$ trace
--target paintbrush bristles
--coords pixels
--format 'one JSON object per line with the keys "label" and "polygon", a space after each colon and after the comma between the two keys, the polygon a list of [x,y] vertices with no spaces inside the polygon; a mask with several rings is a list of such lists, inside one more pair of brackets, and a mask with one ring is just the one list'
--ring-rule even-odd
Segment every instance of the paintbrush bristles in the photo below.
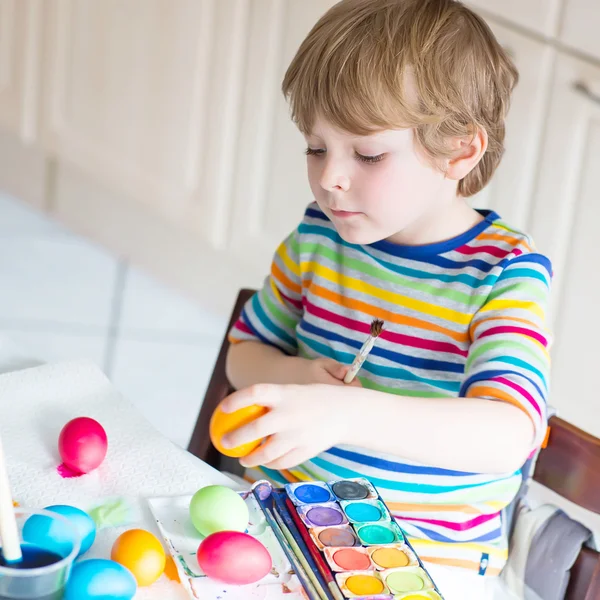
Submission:
{"label": "paintbrush bristles", "polygon": [[370,329],[370,334],[371,336],[376,338],[380,336],[383,330],[384,325],[384,321],[379,319],[375,319],[371,322]]}
{"label": "paintbrush bristles", "polygon": [[378,319],[374,319],[371,324],[370,329],[370,335],[361,348],[343,379],[344,383],[348,384],[352,382],[372,349],[377,338],[381,335],[384,326],[384,322]]}

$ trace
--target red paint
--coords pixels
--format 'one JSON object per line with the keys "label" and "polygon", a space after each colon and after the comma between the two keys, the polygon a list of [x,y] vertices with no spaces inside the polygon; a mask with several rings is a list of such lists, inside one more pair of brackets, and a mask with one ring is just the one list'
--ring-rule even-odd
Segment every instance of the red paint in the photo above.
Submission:
{"label": "red paint", "polygon": [[79,477],[83,475],[83,473],[74,471],[67,466],[63,463],[57,467],[57,471],[60,476],[64,478],[72,478]]}
{"label": "red paint", "polygon": [[371,569],[371,562],[369,558],[366,554],[355,549],[343,549],[338,551],[333,555],[333,559],[340,568],[346,571],[361,571]]}

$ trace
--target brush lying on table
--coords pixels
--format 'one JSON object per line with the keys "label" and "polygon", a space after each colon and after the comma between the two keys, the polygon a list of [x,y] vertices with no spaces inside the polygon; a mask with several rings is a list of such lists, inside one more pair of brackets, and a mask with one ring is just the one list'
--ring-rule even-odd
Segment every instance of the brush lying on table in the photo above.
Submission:
{"label": "brush lying on table", "polygon": [[378,319],[374,319],[371,324],[370,329],[370,334],[352,363],[344,379],[344,383],[349,384],[353,381],[364,362],[374,346],[376,340],[381,334],[383,330],[384,321]]}

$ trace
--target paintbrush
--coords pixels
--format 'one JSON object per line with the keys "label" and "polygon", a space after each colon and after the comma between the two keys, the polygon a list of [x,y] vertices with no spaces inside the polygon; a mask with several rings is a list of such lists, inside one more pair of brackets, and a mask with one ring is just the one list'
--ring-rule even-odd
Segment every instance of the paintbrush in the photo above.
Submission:
{"label": "paintbrush", "polygon": [[371,323],[370,330],[370,335],[364,343],[351,365],[343,380],[345,384],[350,384],[354,379],[373,347],[377,338],[380,336],[383,330],[384,322],[378,319],[374,319]]}
{"label": "paintbrush", "polygon": [[335,600],[345,600],[331,571],[327,565],[321,553],[310,536],[309,532],[298,515],[294,506],[290,499],[286,498],[285,502],[288,513],[295,524],[319,571],[327,583],[328,588]]}
{"label": "paintbrush", "polygon": [[22,555],[19,534],[10,487],[8,475],[7,466],[4,456],[1,439],[0,442],[0,536],[2,540],[2,545],[1,552],[7,564],[18,563],[22,561]]}
{"label": "paintbrush", "polygon": [[296,554],[291,546],[291,542],[285,531],[282,531],[281,522],[276,511],[271,512],[271,509],[265,507],[264,511],[271,526],[276,536],[282,545],[284,550],[288,557],[293,568],[305,589],[311,599],[328,600],[320,585],[316,588],[314,584],[316,581],[310,568],[305,561],[301,561],[302,554]]}
{"label": "paintbrush", "polygon": [[[280,531],[289,546],[290,551],[300,563],[301,567],[315,589],[314,590],[321,600],[329,600],[327,595],[307,562],[293,535],[287,527],[276,508],[274,508],[273,515],[276,521]],[[296,565],[293,565],[294,569],[298,569]],[[268,507],[266,510],[269,511]]]}

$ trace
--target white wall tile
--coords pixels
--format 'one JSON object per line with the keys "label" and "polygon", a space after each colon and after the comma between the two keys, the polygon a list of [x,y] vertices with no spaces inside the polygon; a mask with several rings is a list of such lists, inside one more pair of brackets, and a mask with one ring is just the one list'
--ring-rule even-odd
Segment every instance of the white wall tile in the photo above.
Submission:
{"label": "white wall tile", "polygon": [[116,258],[92,244],[73,236],[40,235],[36,236],[0,236],[0,323],[8,321],[51,322],[73,325],[108,327],[110,318],[118,263]]}
{"label": "white wall tile", "polygon": [[181,343],[158,341],[140,341],[120,338],[117,342],[112,369],[110,375],[114,384],[128,400],[132,402],[160,432],[182,447],[187,447],[219,349],[220,341],[214,340],[203,344]]}
{"label": "white wall tile", "polygon": [[119,331],[126,333],[157,332],[172,334],[176,333],[188,336],[206,335],[220,338],[224,335],[227,324],[225,319],[203,310],[200,306],[183,295],[157,281],[151,277],[136,269],[130,268],[127,273],[125,283],[122,308],[119,325]]}

